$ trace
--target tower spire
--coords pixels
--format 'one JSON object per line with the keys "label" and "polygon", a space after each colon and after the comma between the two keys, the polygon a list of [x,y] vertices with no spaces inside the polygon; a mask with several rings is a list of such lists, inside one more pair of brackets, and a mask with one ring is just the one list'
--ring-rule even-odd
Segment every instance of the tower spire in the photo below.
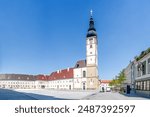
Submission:
{"label": "tower spire", "polygon": [[92,8],[90,11],[90,19],[89,26],[87,34],[87,37],[96,36],[97,36],[96,30],[94,26],[94,21],[92,16],[93,14]]}

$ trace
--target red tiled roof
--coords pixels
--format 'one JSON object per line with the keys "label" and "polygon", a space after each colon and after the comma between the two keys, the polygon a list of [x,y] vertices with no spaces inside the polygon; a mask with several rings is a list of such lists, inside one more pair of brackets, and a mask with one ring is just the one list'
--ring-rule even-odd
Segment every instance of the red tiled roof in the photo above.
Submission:
{"label": "red tiled roof", "polygon": [[54,80],[67,79],[73,78],[73,68],[67,68],[69,69],[65,69],[57,71],[51,73],[48,79],[49,80]]}
{"label": "red tiled roof", "polygon": [[100,80],[100,83],[110,83],[112,81],[110,80]]}
{"label": "red tiled roof", "polygon": [[45,80],[43,81],[48,80],[48,77],[50,76],[41,75],[37,75],[36,78],[38,80]]}

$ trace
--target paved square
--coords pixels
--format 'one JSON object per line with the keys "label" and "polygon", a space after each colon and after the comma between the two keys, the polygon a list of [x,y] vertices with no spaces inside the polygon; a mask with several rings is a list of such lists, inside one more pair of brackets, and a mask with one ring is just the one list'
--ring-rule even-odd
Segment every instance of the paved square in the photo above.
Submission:
{"label": "paved square", "polygon": [[146,100],[149,98],[139,97],[138,95],[134,94],[127,95],[123,95],[119,93],[115,92],[108,92],[90,91],[64,91],[56,90],[38,89],[39,90],[20,89],[13,90],[7,89],[0,89],[0,100],[68,100],[66,99],[73,100],[81,100],[79,99],[88,100]]}

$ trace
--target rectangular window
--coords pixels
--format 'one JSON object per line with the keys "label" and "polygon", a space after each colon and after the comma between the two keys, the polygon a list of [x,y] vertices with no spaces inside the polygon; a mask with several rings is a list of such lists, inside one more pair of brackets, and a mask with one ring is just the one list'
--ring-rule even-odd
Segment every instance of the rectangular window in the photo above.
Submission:
{"label": "rectangular window", "polygon": [[139,89],[140,85],[139,87],[139,82],[137,82],[137,87],[138,91]]}
{"label": "rectangular window", "polygon": [[150,79],[149,81],[149,92],[150,90]]}
{"label": "rectangular window", "polygon": [[149,88],[150,84],[149,85],[150,81],[149,80],[145,81],[147,82],[146,85],[146,90],[149,91],[150,90],[150,86]]}
{"label": "rectangular window", "polygon": [[83,71],[83,77],[86,77],[86,71]]}
{"label": "rectangular window", "polygon": [[150,74],[150,57],[148,60],[148,74]]}
{"label": "rectangular window", "polygon": [[141,81],[141,86],[140,90],[143,90],[144,88],[144,83],[145,82]]}
{"label": "rectangular window", "polygon": [[139,64],[137,67],[137,77],[140,77],[141,75],[141,69]]}
{"label": "rectangular window", "polygon": [[93,42],[93,38],[90,38],[89,40],[91,45]]}
{"label": "rectangular window", "polygon": [[145,91],[147,87],[146,86],[147,82],[145,81],[143,81],[144,85],[143,91],[144,89]]}
{"label": "rectangular window", "polygon": [[148,80],[147,86],[148,84],[148,89],[150,92],[150,80]]}
{"label": "rectangular window", "polygon": [[135,89],[138,90],[138,82],[136,82],[135,85]]}
{"label": "rectangular window", "polygon": [[146,62],[145,60],[142,64],[142,75],[145,75],[146,73]]}
{"label": "rectangular window", "polygon": [[137,82],[137,89],[140,90],[140,82]]}
{"label": "rectangular window", "polygon": [[138,82],[138,90],[142,89],[141,88],[141,82]]}
{"label": "rectangular window", "polygon": [[90,48],[92,48],[92,45],[90,45]]}

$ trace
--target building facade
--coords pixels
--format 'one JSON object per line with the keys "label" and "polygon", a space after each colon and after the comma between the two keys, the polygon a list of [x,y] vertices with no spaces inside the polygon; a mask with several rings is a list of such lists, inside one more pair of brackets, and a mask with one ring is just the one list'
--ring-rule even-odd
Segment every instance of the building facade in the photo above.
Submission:
{"label": "building facade", "polygon": [[131,60],[128,66],[124,69],[124,72],[126,79],[123,83],[123,84],[125,88],[129,87],[130,89],[134,90],[135,86],[134,87],[135,83],[135,67],[136,61],[135,60],[133,61],[131,63]]}
{"label": "building facade", "polygon": [[92,13],[90,18],[89,25],[89,26],[86,37],[86,60],[82,60],[78,61],[77,62],[74,67],[61,70],[56,70],[58,71],[53,72],[49,75],[39,75],[35,76],[31,75],[11,74],[4,74],[0,75],[0,88],[17,88],[30,89],[37,88],[35,89],[44,88],[50,89],[65,90],[95,90],[99,88],[99,84],[98,65],[98,42],[96,30],[94,26],[94,21],[92,15]]}
{"label": "building facade", "polygon": [[150,97],[150,51],[147,51],[150,50],[150,49],[147,49],[148,50],[143,53],[143,51],[140,56],[141,57],[136,58],[131,62],[129,64],[125,69],[125,72],[126,80],[125,82],[127,87],[128,84],[131,88],[132,90],[133,91],[138,94],[148,97]]}
{"label": "building facade", "polygon": [[136,93],[143,94],[141,95],[149,96],[150,98],[150,53],[146,55],[142,58],[143,59],[138,60],[135,65],[135,70],[136,68],[135,73],[136,74],[135,77],[136,75],[135,80],[135,87]]}
{"label": "building facade", "polygon": [[99,80],[100,83],[99,88],[101,92],[107,92],[111,91],[111,86],[108,84],[112,81],[110,80]]}
{"label": "building facade", "polygon": [[39,79],[36,79],[36,77],[32,75],[15,74],[1,74],[0,77],[0,88],[4,88],[15,89],[24,89],[28,88],[29,89],[33,89],[37,88],[36,82],[35,81]]}
{"label": "building facade", "polygon": [[47,82],[48,80],[48,87],[49,89],[62,90],[73,90],[74,88],[74,80],[73,75],[74,73],[73,68],[66,68],[68,69],[58,70],[56,71],[51,73],[50,76],[49,75]]}

